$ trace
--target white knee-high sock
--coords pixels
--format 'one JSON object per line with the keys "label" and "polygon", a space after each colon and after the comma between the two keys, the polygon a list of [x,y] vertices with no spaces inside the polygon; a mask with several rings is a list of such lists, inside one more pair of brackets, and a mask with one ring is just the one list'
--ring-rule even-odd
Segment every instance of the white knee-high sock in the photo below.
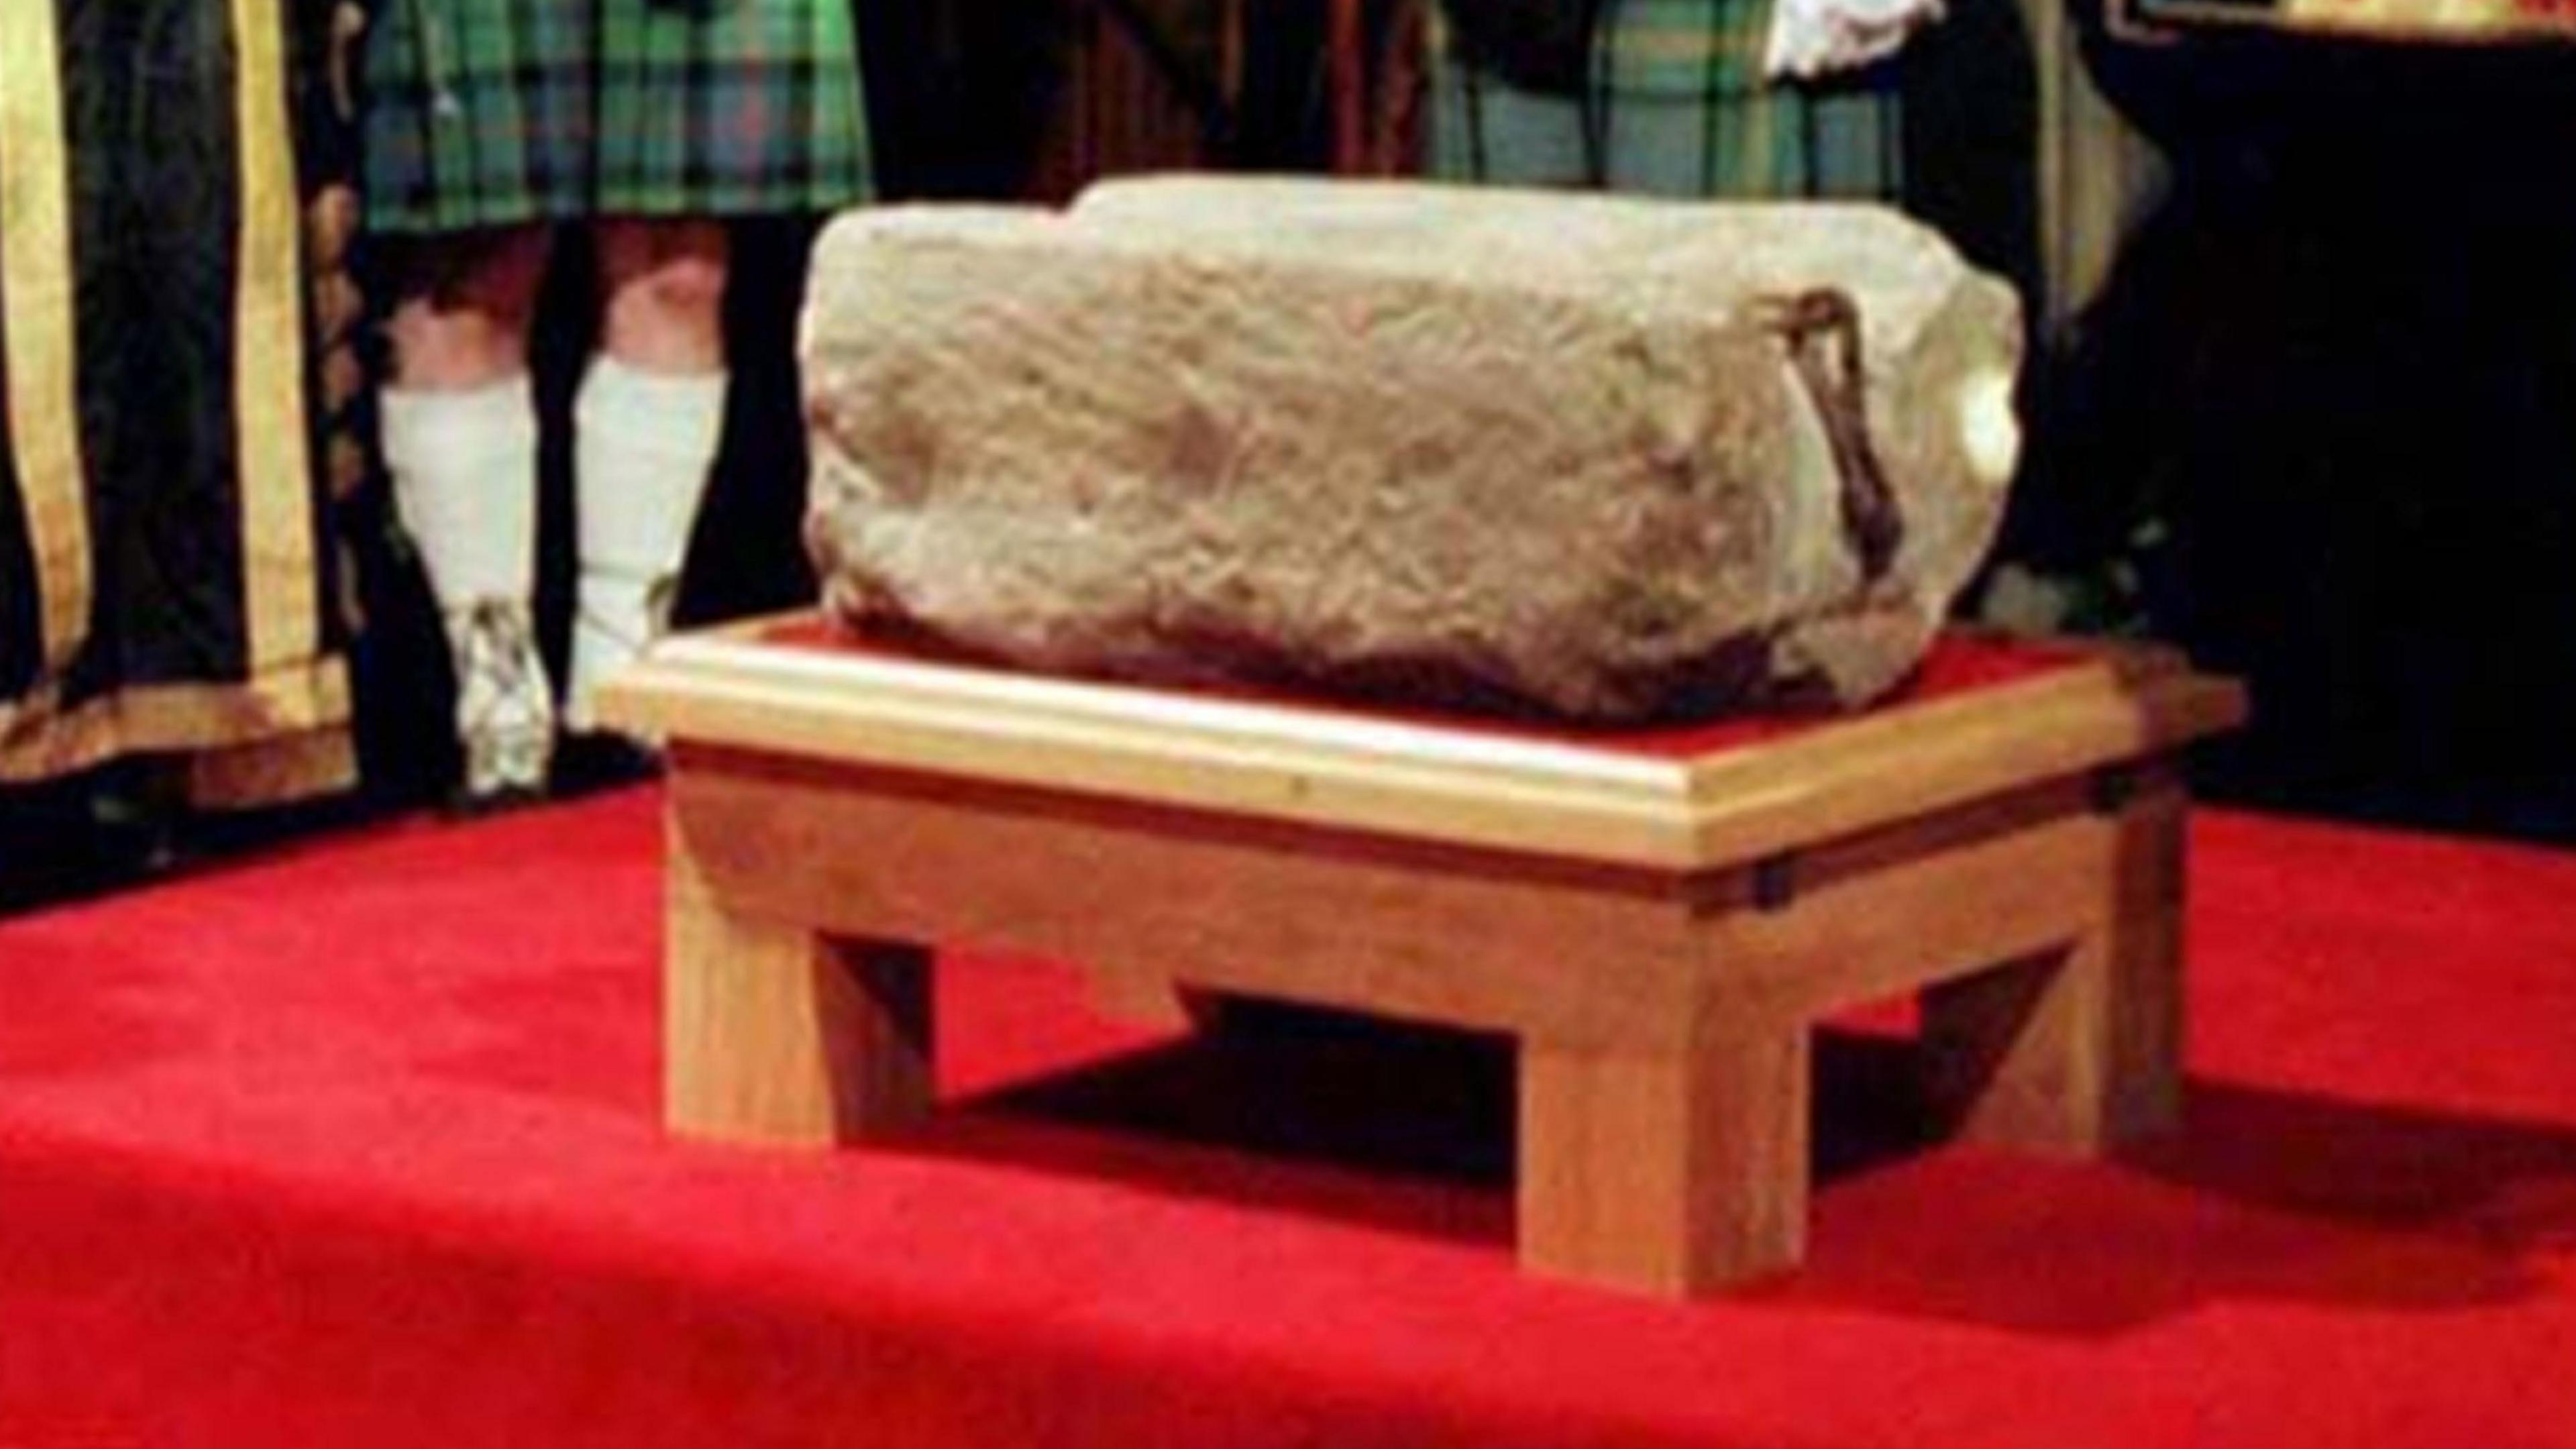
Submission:
{"label": "white knee-high sock", "polygon": [[662,374],[647,372],[604,355],[593,360],[576,399],[576,502],[580,568],[565,718],[574,730],[593,727],[592,694],[603,679],[636,656],[660,630],[720,441],[728,384],[726,373]]}
{"label": "white knee-high sock", "polygon": [[524,374],[487,386],[454,392],[387,387],[380,394],[381,438],[399,515],[418,548],[440,609],[451,614],[485,602],[528,600],[534,583],[538,432],[529,379]]}
{"label": "white knee-high sock", "polygon": [[380,396],[381,436],[398,512],[420,551],[431,588],[442,612],[455,672],[455,727],[463,758],[463,791],[470,801],[543,788],[552,746],[553,705],[531,618],[535,564],[537,428],[528,377],[523,375],[484,387],[450,392],[387,387]]}

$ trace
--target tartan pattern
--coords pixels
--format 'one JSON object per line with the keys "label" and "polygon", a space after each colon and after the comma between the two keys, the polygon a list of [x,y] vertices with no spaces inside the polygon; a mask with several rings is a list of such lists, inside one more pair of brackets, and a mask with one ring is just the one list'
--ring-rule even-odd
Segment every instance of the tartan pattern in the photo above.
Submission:
{"label": "tartan pattern", "polygon": [[1821,83],[1768,82],[1760,68],[1771,14],[1769,0],[1609,0],[1585,98],[1525,91],[1456,61],[1443,37],[1435,37],[1430,169],[1445,178],[1521,185],[1598,186],[1617,191],[1683,197],[1897,199],[1903,182],[1898,102],[1891,65]]}
{"label": "tartan pattern", "polygon": [[786,214],[835,210],[865,198],[871,184],[852,9],[840,0],[379,0],[368,53],[365,184],[370,225],[393,232],[444,232],[519,222],[609,216]]}

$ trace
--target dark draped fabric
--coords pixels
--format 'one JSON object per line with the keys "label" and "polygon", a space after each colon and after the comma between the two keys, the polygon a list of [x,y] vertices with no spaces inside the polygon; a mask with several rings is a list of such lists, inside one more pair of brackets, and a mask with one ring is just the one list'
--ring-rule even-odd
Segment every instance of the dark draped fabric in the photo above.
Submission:
{"label": "dark draped fabric", "polygon": [[303,189],[293,147],[295,40],[288,0],[11,0],[0,8],[0,189],[8,239],[0,251],[0,392],[0,789],[139,754],[186,759],[200,797],[229,804],[310,793],[348,780],[347,693],[324,489],[320,486]]}

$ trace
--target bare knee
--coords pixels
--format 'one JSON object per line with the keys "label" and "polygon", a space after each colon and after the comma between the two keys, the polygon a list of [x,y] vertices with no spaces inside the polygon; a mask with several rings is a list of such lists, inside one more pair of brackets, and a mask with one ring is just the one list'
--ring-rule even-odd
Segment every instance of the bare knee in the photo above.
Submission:
{"label": "bare knee", "polygon": [[425,390],[460,390],[486,385],[525,372],[527,343],[549,250],[546,232],[533,227],[452,237],[400,241],[390,244],[395,302],[386,323],[395,384]]}
{"label": "bare knee", "polygon": [[620,221],[603,224],[599,234],[600,275],[605,298],[604,338],[607,351],[620,360],[655,372],[701,372],[723,366],[722,315],[729,268],[726,234],[718,222],[690,221]]}
{"label": "bare knee", "polygon": [[685,252],[660,259],[644,271],[623,280],[618,289],[620,296],[632,296],[636,304],[660,314],[711,319],[720,313],[728,276],[727,262],[722,256]]}

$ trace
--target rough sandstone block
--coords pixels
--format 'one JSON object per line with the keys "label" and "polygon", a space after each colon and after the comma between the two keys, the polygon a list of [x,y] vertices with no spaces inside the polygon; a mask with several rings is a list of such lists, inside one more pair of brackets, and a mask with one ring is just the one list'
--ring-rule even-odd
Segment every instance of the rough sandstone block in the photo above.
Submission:
{"label": "rough sandstone block", "polygon": [[814,262],[803,342],[815,469],[809,540],[837,614],[900,623],[1028,668],[1146,678],[1249,678],[1618,721],[1817,694],[1857,704],[1906,674],[1991,541],[2018,444],[2009,398],[2021,340],[2017,302],[2006,285],[1968,269],[1935,234],[1883,209],[1849,206],[1715,205],[1382,184],[1167,177],[1096,187],[1070,210],[912,207],[851,214],[827,231]]}

